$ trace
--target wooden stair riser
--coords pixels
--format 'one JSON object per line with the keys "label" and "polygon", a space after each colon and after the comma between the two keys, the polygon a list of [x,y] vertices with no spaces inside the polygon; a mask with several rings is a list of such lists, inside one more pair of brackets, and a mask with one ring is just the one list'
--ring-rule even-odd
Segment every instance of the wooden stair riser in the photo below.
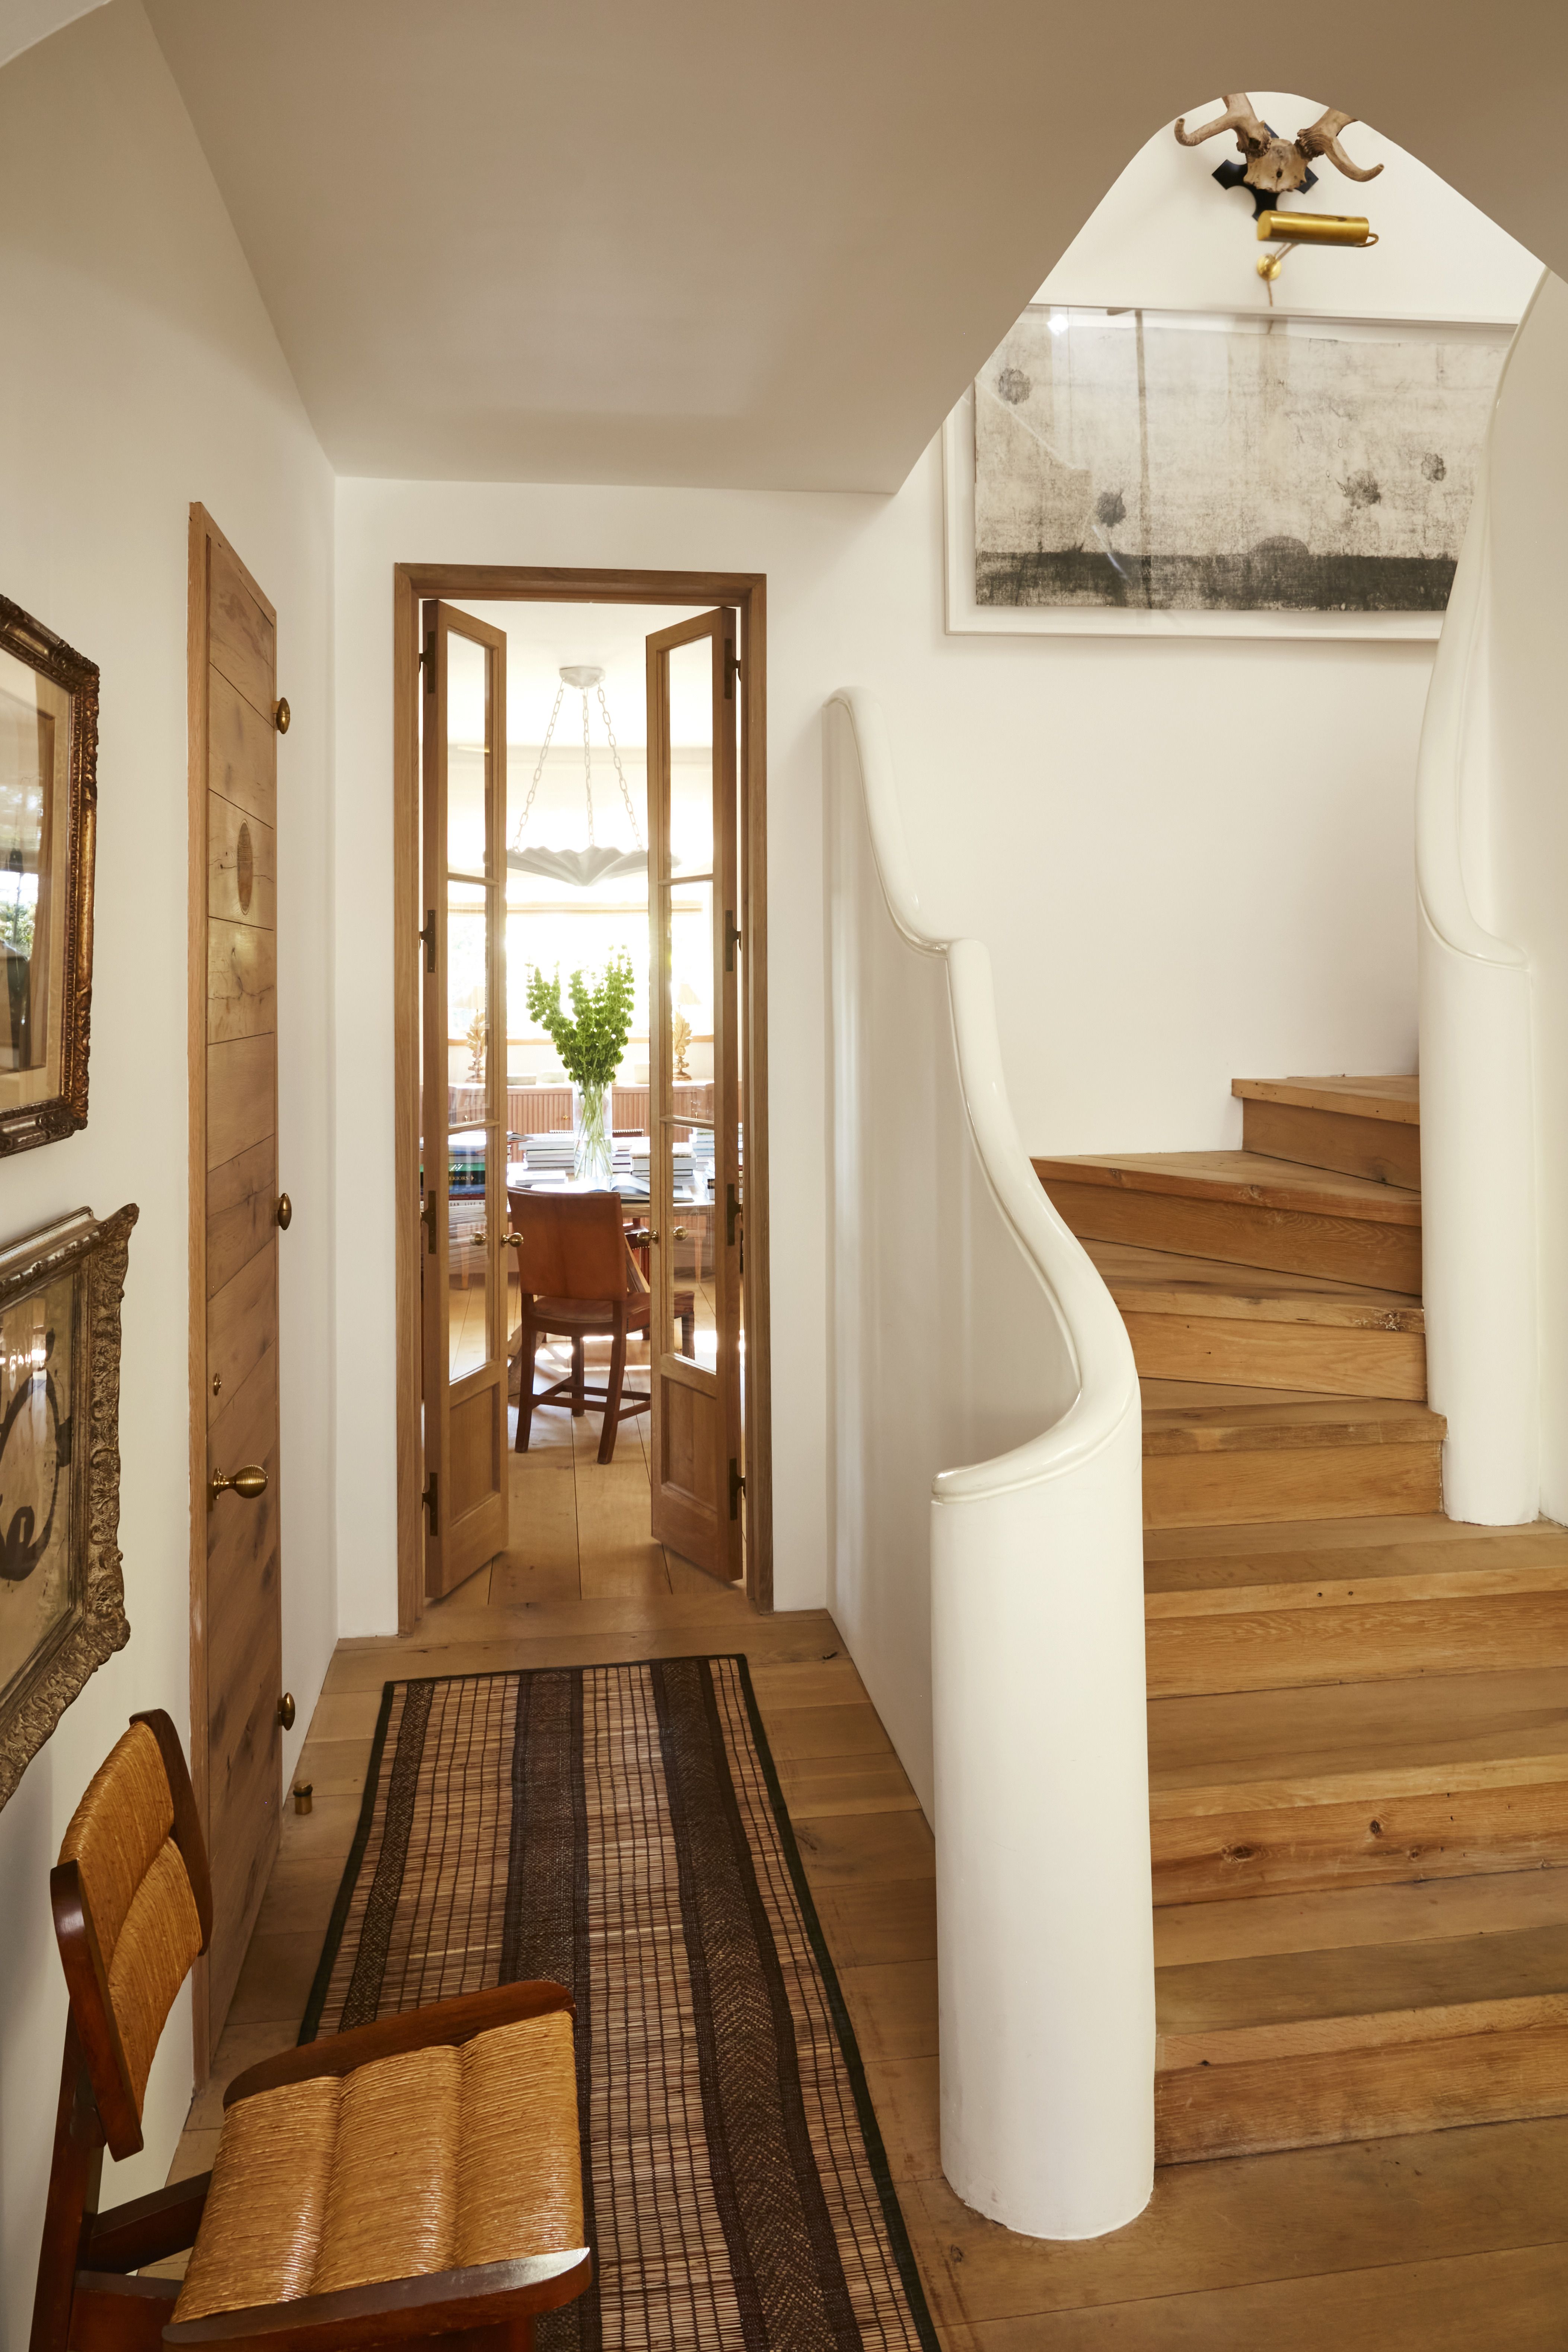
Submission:
{"label": "wooden stair riser", "polygon": [[[1318,2030],[1319,2049],[1293,2047],[1304,2034],[1180,2037],[1163,2043],[1156,2080],[1156,2162],[1180,2163],[1568,2113],[1568,2000],[1531,2000],[1483,2004],[1419,2014],[1420,2038],[1345,2047],[1329,2021]],[[1227,2039],[1239,2047],[1281,2042],[1278,2054],[1236,2055],[1229,2063],[1199,2055],[1202,2044]],[[1407,2021],[1389,2020],[1385,2030],[1395,2037]],[[1355,2020],[1354,2025],[1377,2027],[1378,2020]]]}
{"label": "wooden stair riser", "polygon": [[1416,1793],[1378,1789],[1374,1772],[1354,1799],[1289,1804],[1237,1790],[1234,1810],[1183,1810],[1183,1791],[1157,1796],[1152,1807],[1154,1900],[1159,1905],[1513,1871],[1568,1864],[1568,1757],[1541,1777],[1479,1774],[1461,1765]]}
{"label": "wooden stair riser", "polygon": [[1243,1104],[1243,1149],[1282,1160],[1417,1190],[1420,1186],[1419,1126],[1265,1100],[1246,1099]]}
{"label": "wooden stair riser", "polygon": [[1568,1666],[1568,1589],[1411,1599],[1338,1599],[1326,1580],[1325,1595],[1299,1604],[1289,1595],[1274,1605],[1181,1613],[1182,1595],[1158,1594],[1147,1604],[1146,1653],[1149,1696],[1154,1698],[1344,1683],[1402,1680],[1414,1675]]}
{"label": "wooden stair riser", "polygon": [[1426,1392],[1426,1344],[1424,1334],[1279,1320],[1231,1320],[1217,1316],[1142,1311],[1124,1305],[1122,1310],[1141,1376],[1315,1391],[1321,1394],[1425,1400]]}
{"label": "wooden stair riser", "polygon": [[1220,1526],[1304,1519],[1410,1515],[1441,1510],[1441,1438],[1429,1443],[1333,1445],[1159,1454],[1143,1461],[1143,1524],[1147,1527]]}
{"label": "wooden stair riser", "polygon": [[1359,1284],[1418,1297],[1421,1290],[1421,1238],[1419,1226],[1090,1183],[1052,1176],[1045,1182],[1049,1198],[1069,1227],[1079,1238],[1128,1243],[1149,1248]]}

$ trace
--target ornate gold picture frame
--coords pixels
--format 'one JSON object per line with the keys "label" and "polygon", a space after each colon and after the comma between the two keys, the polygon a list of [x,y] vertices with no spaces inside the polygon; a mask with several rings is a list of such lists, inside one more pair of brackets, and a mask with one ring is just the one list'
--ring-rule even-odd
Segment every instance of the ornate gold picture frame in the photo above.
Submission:
{"label": "ornate gold picture frame", "polygon": [[121,1306],[135,1204],[101,1222],[84,1208],[0,1251],[0,1806],[9,1800],[26,1769],[94,1671],[130,1639],[118,1543]]}
{"label": "ornate gold picture frame", "polygon": [[68,1136],[87,1122],[95,839],[99,670],[41,624],[0,595],[0,1157]]}

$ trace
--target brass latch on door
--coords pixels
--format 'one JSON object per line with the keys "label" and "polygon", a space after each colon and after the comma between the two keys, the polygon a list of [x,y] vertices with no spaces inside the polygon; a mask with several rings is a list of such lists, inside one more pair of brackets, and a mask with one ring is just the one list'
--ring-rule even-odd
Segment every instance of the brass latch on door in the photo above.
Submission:
{"label": "brass latch on door", "polygon": [[731,1456],[728,1466],[729,1475],[730,1517],[732,1521],[739,1517],[740,1498],[744,1495],[746,1483],[743,1475],[740,1474],[736,1458]]}
{"label": "brass latch on door", "polygon": [[221,1493],[232,1492],[247,1500],[258,1499],[268,1489],[268,1476],[265,1468],[259,1465],[250,1465],[240,1469],[230,1476],[216,1469],[209,1483],[209,1509],[213,1507]]}
{"label": "brass latch on door", "polygon": [[433,1538],[438,1534],[438,1491],[437,1474],[433,1471],[428,1475],[426,1483],[422,1494],[421,1502],[428,1516],[427,1522],[429,1535]]}
{"label": "brass latch on door", "polygon": [[297,1710],[293,1695],[287,1691],[279,1696],[277,1710],[277,1721],[285,1731],[291,1729],[296,1719]]}

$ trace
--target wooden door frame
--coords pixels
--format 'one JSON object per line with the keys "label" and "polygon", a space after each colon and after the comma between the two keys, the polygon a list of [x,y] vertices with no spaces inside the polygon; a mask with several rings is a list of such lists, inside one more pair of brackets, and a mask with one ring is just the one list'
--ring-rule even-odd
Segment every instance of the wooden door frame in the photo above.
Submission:
{"label": "wooden door frame", "polygon": [[[225,550],[276,634],[277,611],[203,504],[191,502],[188,527],[187,681],[188,762],[187,1026],[189,1314],[188,1339],[190,1489],[189,1583],[189,1768],[202,1836],[210,1843],[210,1772],[207,1657],[208,1471],[206,1253],[209,863],[208,859],[209,545],[216,542]],[[208,1960],[204,1954],[194,1964],[191,1976],[195,2079],[205,2080],[212,2054]],[[277,1138],[278,1053],[275,1013],[273,1133]],[[279,1538],[281,1561],[281,1507],[279,1499]]]}
{"label": "wooden door frame", "polygon": [[605,570],[470,564],[396,563],[394,567],[394,1028],[395,1235],[397,1573],[399,1631],[411,1633],[423,1614],[423,1447],[420,1430],[419,1016],[419,856],[421,795],[418,747],[419,604],[424,597],[463,600],[737,607],[741,643],[740,843],[743,998],[741,1014],[746,1113],[746,1265],[742,1285],[745,1340],[746,1591],[759,1611],[773,1609],[773,1556],[769,1264],[766,932],[766,575],[756,573]]}

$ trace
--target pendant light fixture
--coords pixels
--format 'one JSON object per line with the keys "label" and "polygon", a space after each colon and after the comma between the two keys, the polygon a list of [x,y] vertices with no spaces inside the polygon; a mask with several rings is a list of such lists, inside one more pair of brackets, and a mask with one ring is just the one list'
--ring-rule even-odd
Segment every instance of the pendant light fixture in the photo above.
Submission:
{"label": "pendant light fixture", "polygon": [[[640,828],[622,766],[604,689],[605,670],[600,665],[563,666],[558,690],[525,804],[505,858],[510,869],[539,875],[584,889],[606,879],[647,872],[647,857]],[[581,691],[583,701],[583,740],[588,845],[584,849],[523,848],[522,842],[567,688]],[[595,845],[590,736],[589,696],[595,688],[610,753],[637,845],[629,852]]]}

